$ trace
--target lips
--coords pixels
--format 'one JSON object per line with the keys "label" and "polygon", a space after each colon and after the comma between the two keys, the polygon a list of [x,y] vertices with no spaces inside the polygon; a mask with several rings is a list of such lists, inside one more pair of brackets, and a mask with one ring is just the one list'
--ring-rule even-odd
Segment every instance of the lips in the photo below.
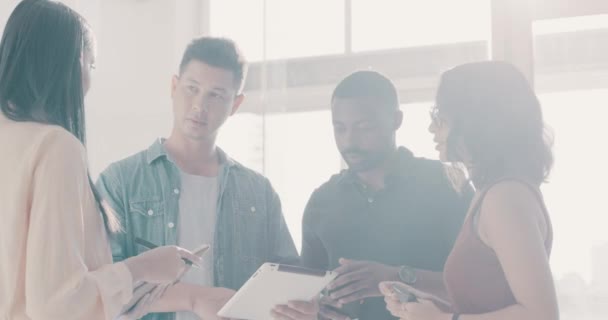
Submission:
{"label": "lips", "polygon": [[344,154],[344,158],[351,161],[361,161],[359,160],[363,159],[363,155],[356,153],[347,153],[349,154]]}
{"label": "lips", "polygon": [[434,140],[435,144],[436,144],[435,149],[438,150],[443,146],[445,145],[445,143],[436,141],[437,140]]}
{"label": "lips", "polygon": [[207,124],[206,122],[193,119],[189,118],[187,120],[193,124],[199,126],[206,126]]}

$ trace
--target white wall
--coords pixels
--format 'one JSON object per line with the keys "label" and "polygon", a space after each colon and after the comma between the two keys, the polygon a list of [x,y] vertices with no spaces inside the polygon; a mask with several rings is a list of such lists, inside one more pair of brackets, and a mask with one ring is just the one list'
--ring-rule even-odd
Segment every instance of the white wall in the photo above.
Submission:
{"label": "white wall", "polygon": [[[170,80],[177,68],[183,50],[190,39],[198,34],[200,26],[198,19],[196,1],[96,0],[86,0],[87,7],[82,6],[82,13],[90,19],[96,31],[98,38],[97,70],[94,75],[93,86],[88,98],[89,152],[91,169],[94,176],[112,162],[145,148],[157,137],[167,135],[171,127]],[[90,4],[96,2],[96,7]]]}

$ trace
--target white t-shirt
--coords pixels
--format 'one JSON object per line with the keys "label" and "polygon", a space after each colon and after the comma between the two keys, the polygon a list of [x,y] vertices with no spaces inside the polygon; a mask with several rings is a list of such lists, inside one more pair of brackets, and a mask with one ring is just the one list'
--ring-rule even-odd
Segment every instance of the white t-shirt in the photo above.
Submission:
{"label": "white t-shirt", "polygon": [[[210,177],[191,175],[180,171],[181,181],[181,187],[179,203],[178,234],[178,245],[189,250],[193,250],[197,248],[202,244],[209,244],[210,248],[203,257],[202,268],[191,268],[187,274],[182,278],[182,282],[191,283],[206,286],[214,286],[214,275],[213,246],[216,220],[219,183],[217,177]],[[188,312],[178,312],[176,315],[176,320],[197,320],[199,319],[195,314]]]}

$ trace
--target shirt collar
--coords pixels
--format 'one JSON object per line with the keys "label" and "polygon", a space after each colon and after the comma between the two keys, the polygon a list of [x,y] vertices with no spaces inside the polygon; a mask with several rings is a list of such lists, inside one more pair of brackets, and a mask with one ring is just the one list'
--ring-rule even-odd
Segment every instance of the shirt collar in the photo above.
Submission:
{"label": "shirt collar", "polygon": [[[165,147],[164,148],[164,143],[166,139],[162,138],[157,138],[154,142],[146,151],[146,159],[149,166],[158,159],[162,157],[169,160],[168,154]],[[218,147],[217,150],[219,159],[222,164],[228,167],[234,167],[237,163],[225,153],[222,149]]]}

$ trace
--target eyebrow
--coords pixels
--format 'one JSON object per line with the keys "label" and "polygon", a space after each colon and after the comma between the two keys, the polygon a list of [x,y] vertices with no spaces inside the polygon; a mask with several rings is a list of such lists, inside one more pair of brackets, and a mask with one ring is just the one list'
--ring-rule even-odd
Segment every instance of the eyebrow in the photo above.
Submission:
{"label": "eyebrow", "polygon": [[[223,93],[227,93],[228,91],[228,90],[222,87],[215,87],[211,88],[214,90],[221,91]],[[185,80],[189,82],[193,83],[197,85],[201,85],[200,84],[197,80],[190,78],[186,78]]]}
{"label": "eyebrow", "polygon": [[197,84],[197,85],[200,84],[199,82],[194,79],[190,78],[186,78],[185,80],[189,82],[191,82]]}
{"label": "eyebrow", "polygon": [[221,91],[222,93],[226,93],[228,92],[225,88],[221,87],[214,87],[213,90]]}

